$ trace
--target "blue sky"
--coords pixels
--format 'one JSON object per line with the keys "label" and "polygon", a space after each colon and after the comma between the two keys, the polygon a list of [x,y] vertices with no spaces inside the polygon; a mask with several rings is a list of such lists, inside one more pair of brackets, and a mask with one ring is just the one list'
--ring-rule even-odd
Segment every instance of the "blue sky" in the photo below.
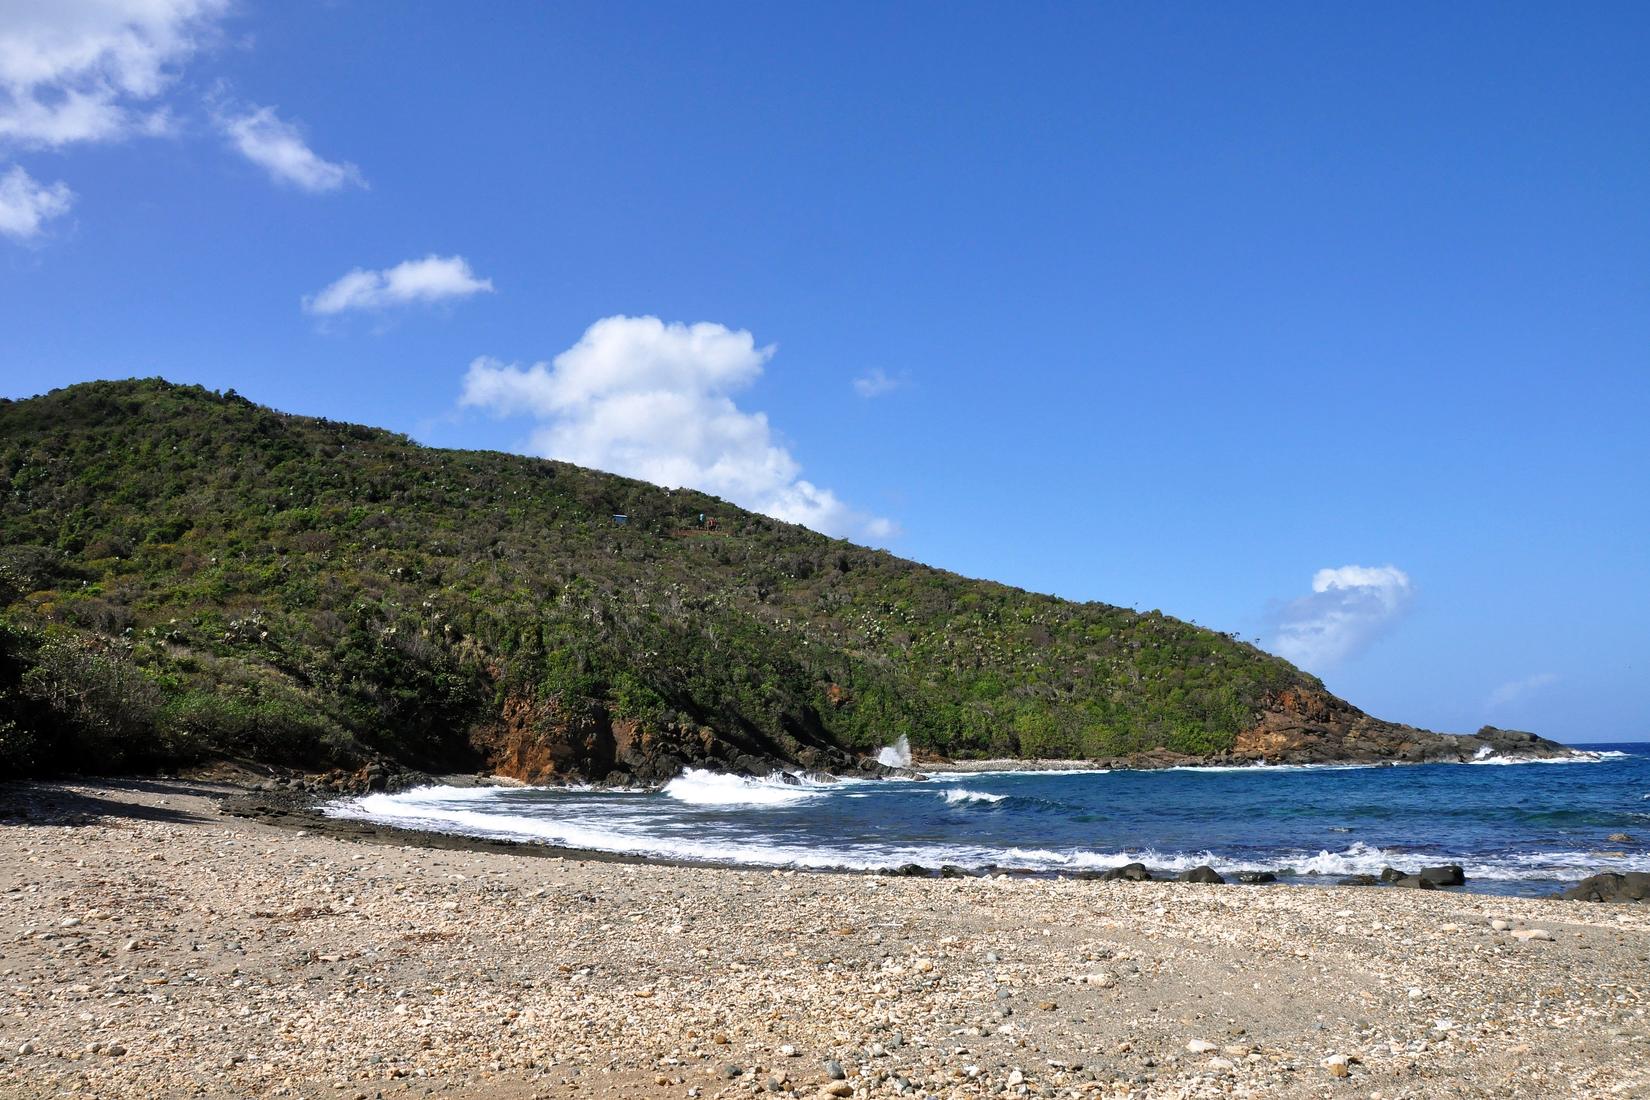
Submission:
{"label": "blue sky", "polygon": [[1264,641],[1373,714],[1445,730],[1509,724],[1577,741],[1650,735],[1650,14],[1641,4],[1562,9],[1498,4],[1395,10],[1295,6],[458,4],[215,0],[0,1],[0,393],[18,397],[89,378],[155,375],[237,390],[274,407],[389,426],[433,445],[523,449],[702,487],[929,563],[1064,596],[1153,608]]}

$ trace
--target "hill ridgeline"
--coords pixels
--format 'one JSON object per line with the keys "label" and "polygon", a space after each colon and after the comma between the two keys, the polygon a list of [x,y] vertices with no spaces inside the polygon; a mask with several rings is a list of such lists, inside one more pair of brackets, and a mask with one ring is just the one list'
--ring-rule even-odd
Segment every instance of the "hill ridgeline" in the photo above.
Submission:
{"label": "hill ridgeline", "polygon": [[1463,739],[1375,720],[1327,692],[1316,678],[1240,640],[1160,614],[1057,599],[933,569],[742,510],[715,498],[558,463],[503,454],[430,449],[387,431],[273,412],[235,395],[150,380],[88,383],[0,406],[0,773],[144,771],[220,759],[380,777],[400,769],[494,771],[527,780],[661,781],[692,765],[761,774],[777,767],[874,772],[877,748],[904,736],[920,759],[1002,757],[1085,759],[1130,763],[1465,759],[1488,752],[1554,755],[1568,750],[1528,734],[1488,729]]}

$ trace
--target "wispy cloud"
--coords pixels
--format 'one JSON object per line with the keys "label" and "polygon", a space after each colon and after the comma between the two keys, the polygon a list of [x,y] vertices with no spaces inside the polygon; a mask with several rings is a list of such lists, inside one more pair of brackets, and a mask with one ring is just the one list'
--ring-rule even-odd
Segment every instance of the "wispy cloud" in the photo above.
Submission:
{"label": "wispy cloud", "polygon": [[249,160],[261,167],[276,181],[316,193],[336,190],[348,186],[367,186],[355,164],[325,160],[310,148],[300,127],[279,117],[273,107],[254,107],[238,113],[219,117],[218,122],[233,147]]}
{"label": "wispy cloud", "polygon": [[1555,673],[1543,672],[1506,682],[1500,685],[1491,692],[1486,701],[1486,706],[1491,709],[1500,708],[1522,701],[1559,681],[1559,677]]}
{"label": "wispy cloud", "polygon": [[[0,154],[121,140],[131,136],[163,132],[170,126],[170,111],[159,99],[175,78],[175,68],[193,54],[227,5],[227,0],[38,0],[0,4]],[[25,243],[40,238],[47,222],[67,212],[75,197],[66,183],[39,184],[21,165],[0,163],[0,234]]]}
{"label": "wispy cloud", "polygon": [[324,159],[311,150],[298,126],[265,107],[248,107],[229,114],[180,90],[188,87],[178,79],[190,59],[221,40],[220,21],[231,9],[231,0],[0,0],[0,167],[5,183],[0,233],[22,241],[39,237],[41,224],[65,211],[73,197],[65,182],[42,186],[12,161],[22,153],[188,131],[204,112],[237,150],[280,181],[314,193],[365,184],[354,164]]}
{"label": "wispy cloud", "polygon": [[413,304],[428,304],[471,297],[479,293],[490,293],[494,289],[491,279],[477,277],[463,256],[440,257],[432,254],[421,259],[406,261],[382,270],[354,269],[314,295],[303,299],[304,310],[316,315],[329,316],[348,311],[372,311]]}
{"label": "wispy cloud", "polygon": [[38,183],[21,166],[14,166],[0,175],[0,234],[22,241],[34,240],[44,231],[45,223],[66,213],[71,207],[74,197],[66,184],[59,182],[48,185]]}
{"label": "wispy cloud", "polygon": [[483,357],[473,361],[465,378],[461,404],[505,415],[528,415],[540,422],[528,445],[534,453],[641,478],[665,486],[698,488],[777,518],[831,534],[881,540],[898,533],[892,521],[857,511],[830,491],[801,477],[801,466],[775,437],[765,413],[742,410],[730,396],[754,383],[775,353],[775,345],[758,346],[750,332],[712,323],[667,324],[655,317],[613,316],[593,323],[575,345],[549,361],[522,367]]}
{"label": "wispy cloud", "polygon": [[903,376],[899,377],[891,376],[881,368],[873,368],[865,374],[854,379],[852,384],[856,393],[863,398],[874,398],[901,388],[907,383]]}
{"label": "wispy cloud", "polygon": [[39,0],[27,3],[7,3],[0,15],[0,142],[27,147],[58,147],[80,142],[109,141],[166,127],[166,113],[156,102],[175,78],[177,66],[189,58],[213,32],[213,21],[227,9],[227,0]]}
{"label": "wispy cloud", "polygon": [[1312,593],[1289,602],[1278,615],[1272,648],[1282,657],[1311,672],[1324,670],[1364,649],[1407,609],[1414,591],[1407,573],[1393,565],[1373,567],[1351,565],[1318,570],[1312,580]]}

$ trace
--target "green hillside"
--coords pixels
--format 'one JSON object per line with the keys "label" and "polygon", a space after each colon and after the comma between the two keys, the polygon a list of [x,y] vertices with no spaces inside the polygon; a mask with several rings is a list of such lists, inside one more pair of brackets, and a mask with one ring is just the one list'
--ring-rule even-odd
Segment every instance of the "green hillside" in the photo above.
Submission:
{"label": "green hillside", "polygon": [[793,758],[812,745],[867,751],[905,734],[913,745],[950,755],[1110,756],[1159,747],[1201,755],[1226,749],[1273,689],[1318,682],[1244,642],[1161,615],[1066,601],[943,572],[741,510],[717,499],[557,463],[502,454],[429,449],[385,431],[273,412],[235,395],[151,380],[83,384],[0,408],[0,771],[138,769],[218,756],[322,766],[378,753],[421,766],[475,766],[501,723],[549,740],[598,739],[617,726],[652,744],[724,743],[751,754]]}

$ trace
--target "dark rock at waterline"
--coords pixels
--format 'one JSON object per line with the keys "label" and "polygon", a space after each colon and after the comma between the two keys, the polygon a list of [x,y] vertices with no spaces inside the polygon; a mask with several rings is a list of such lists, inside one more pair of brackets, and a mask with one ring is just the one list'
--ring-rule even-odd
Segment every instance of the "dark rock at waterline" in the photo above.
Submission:
{"label": "dark rock at waterline", "polygon": [[920,864],[908,863],[888,870],[884,873],[896,876],[909,877],[920,877],[930,875],[929,869]]}
{"label": "dark rock at waterline", "polygon": [[1359,873],[1342,877],[1337,884],[1343,886],[1378,886],[1382,880],[1372,875]]}
{"label": "dark rock at waterline", "polygon": [[1178,877],[1181,881],[1194,883],[1213,884],[1224,884],[1227,880],[1210,866],[1205,865],[1183,871]]}
{"label": "dark rock at waterline", "polygon": [[1424,890],[1435,890],[1439,888],[1437,883],[1418,874],[1403,876],[1391,882],[1391,886]]}
{"label": "dark rock at waterline", "polygon": [[1405,877],[1409,876],[1409,872],[1402,871],[1391,866],[1387,866],[1382,869],[1378,876],[1381,882],[1386,883],[1393,883]]}
{"label": "dark rock at waterline", "polygon": [[1101,881],[1151,881],[1153,876],[1144,864],[1136,862],[1109,869],[1101,874]]}
{"label": "dark rock at waterline", "polygon": [[962,868],[954,865],[947,864],[940,866],[939,873],[942,878],[957,878],[970,877],[969,872]]}
{"label": "dark rock at waterline", "polygon": [[1273,883],[1277,881],[1277,877],[1275,873],[1265,870],[1242,870],[1235,872],[1234,876],[1238,882],[1245,884],[1260,884]]}
{"label": "dark rock at waterline", "polygon": [[1607,872],[1591,876],[1563,892],[1562,899],[1607,903],[1612,902],[1639,902],[1650,900],[1650,873],[1642,872],[1619,873]]}
{"label": "dark rock at waterline", "polygon": [[1462,885],[1465,881],[1464,869],[1459,865],[1452,864],[1422,868],[1418,876],[1440,887],[1457,886]]}

